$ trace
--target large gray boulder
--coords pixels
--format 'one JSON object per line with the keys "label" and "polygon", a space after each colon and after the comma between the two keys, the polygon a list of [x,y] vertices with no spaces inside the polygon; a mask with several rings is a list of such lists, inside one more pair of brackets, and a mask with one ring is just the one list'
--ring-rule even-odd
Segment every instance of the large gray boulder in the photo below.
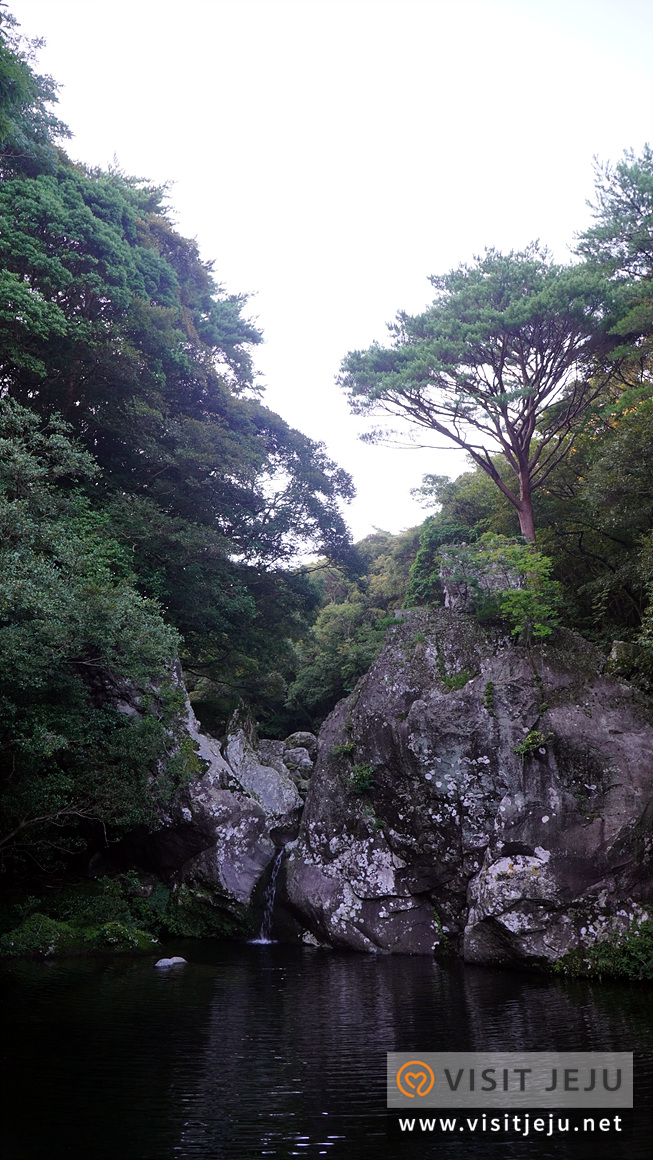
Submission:
{"label": "large gray boulder", "polygon": [[241,792],[221,787],[209,772],[189,786],[186,799],[188,805],[180,807],[187,821],[207,837],[204,849],[180,866],[175,885],[187,887],[182,898],[199,891],[204,899],[211,893],[217,905],[235,915],[251,904],[254,891],[263,873],[274,858],[276,847],[270,835],[270,819],[260,805]]}
{"label": "large gray boulder", "polygon": [[296,786],[290,777],[282,761],[267,765],[262,763],[253,723],[246,713],[236,713],[232,719],[228,732],[226,747],[226,759],[235,781],[249,797],[259,802],[266,813],[277,821],[280,826],[296,832],[303,803]]}
{"label": "large gray boulder", "polygon": [[605,673],[603,656],[574,633],[559,628],[549,641],[530,651],[461,612],[418,610],[391,628],[385,649],[350,697],[339,704],[324,724],[298,840],[289,851],[285,901],[316,940],[359,949],[431,954],[446,941],[472,962],[554,962],[571,949],[585,949],[621,930],[636,928],[653,906],[653,702],[630,685]]}
{"label": "large gray boulder", "polygon": [[286,751],[292,751],[299,748],[303,749],[308,753],[310,761],[314,761],[317,755],[318,745],[318,739],[313,733],[306,731],[297,731],[286,738],[283,744]]}
{"label": "large gray boulder", "polygon": [[303,805],[313,768],[318,746],[318,739],[314,734],[303,731],[293,734],[284,741],[262,739],[254,742],[256,758],[263,766],[271,766],[296,786]]}

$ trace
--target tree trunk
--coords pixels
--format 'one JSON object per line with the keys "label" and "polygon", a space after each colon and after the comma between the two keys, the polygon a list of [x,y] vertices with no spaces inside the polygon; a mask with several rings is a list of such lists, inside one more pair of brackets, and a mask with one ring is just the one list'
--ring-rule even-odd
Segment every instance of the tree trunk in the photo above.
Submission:
{"label": "tree trunk", "polygon": [[528,505],[518,510],[521,534],[527,541],[535,543],[536,538],[535,533],[532,506],[529,499]]}
{"label": "tree trunk", "polygon": [[535,543],[536,538],[535,534],[534,521],[530,485],[530,480],[526,471],[524,474],[520,474],[520,503],[517,509],[519,518],[521,534],[528,542]]}

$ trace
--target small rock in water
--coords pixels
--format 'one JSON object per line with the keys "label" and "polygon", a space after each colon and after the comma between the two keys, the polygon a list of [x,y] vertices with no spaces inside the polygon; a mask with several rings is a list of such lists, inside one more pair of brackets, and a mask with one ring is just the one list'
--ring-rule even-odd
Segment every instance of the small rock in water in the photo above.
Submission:
{"label": "small rock in water", "polygon": [[183,965],[188,962],[183,957],[175,956],[170,958],[162,958],[155,963],[155,968],[167,968],[179,965]]}

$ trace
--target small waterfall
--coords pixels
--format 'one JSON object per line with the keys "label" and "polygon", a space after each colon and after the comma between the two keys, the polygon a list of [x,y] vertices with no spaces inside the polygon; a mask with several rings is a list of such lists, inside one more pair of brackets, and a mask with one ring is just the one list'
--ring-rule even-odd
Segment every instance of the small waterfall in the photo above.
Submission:
{"label": "small waterfall", "polygon": [[284,852],[283,847],[278,850],[273,863],[271,876],[264,895],[264,909],[262,923],[258,937],[251,941],[255,944],[270,944],[275,941],[271,937],[276,888],[276,883]]}

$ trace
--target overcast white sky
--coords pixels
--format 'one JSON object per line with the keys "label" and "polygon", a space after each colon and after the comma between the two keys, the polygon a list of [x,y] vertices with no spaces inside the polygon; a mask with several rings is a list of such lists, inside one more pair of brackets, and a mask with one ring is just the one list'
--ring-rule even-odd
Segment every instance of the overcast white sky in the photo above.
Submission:
{"label": "overcast white sky", "polygon": [[455,475],[465,466],[458,452],[404,451],[365,446],[356,439],[364,424],[351,417],[333,378],[345,353],[385,338],[385,325],[400,307],[417,312],[431,299],[427,275],[445,271],[490,246],[518,249],[537,236],[565,261],[574,232],[587,224],[594,155],[611,160],[653,138],[653,3],[649,0],[183,0],[8,0],[26,35],[47,38],[39,63],[62,84],[59,113],[75,133],[68,152],[87,163],[105,166],[116,155],[124,170],[160,182],[171,181],[178,228],[198,240],[204,258],[216,258],[216,272],[228,290],[254,293],[249,308],[266,335],[256,359],[266,385],[265,402],[306,433],[325,442],[333,458],[354,475],[359,495],[347,514],[357,539],[377,526],[393,532],[420,522],[424,515],[408,494],[426,472]]}

